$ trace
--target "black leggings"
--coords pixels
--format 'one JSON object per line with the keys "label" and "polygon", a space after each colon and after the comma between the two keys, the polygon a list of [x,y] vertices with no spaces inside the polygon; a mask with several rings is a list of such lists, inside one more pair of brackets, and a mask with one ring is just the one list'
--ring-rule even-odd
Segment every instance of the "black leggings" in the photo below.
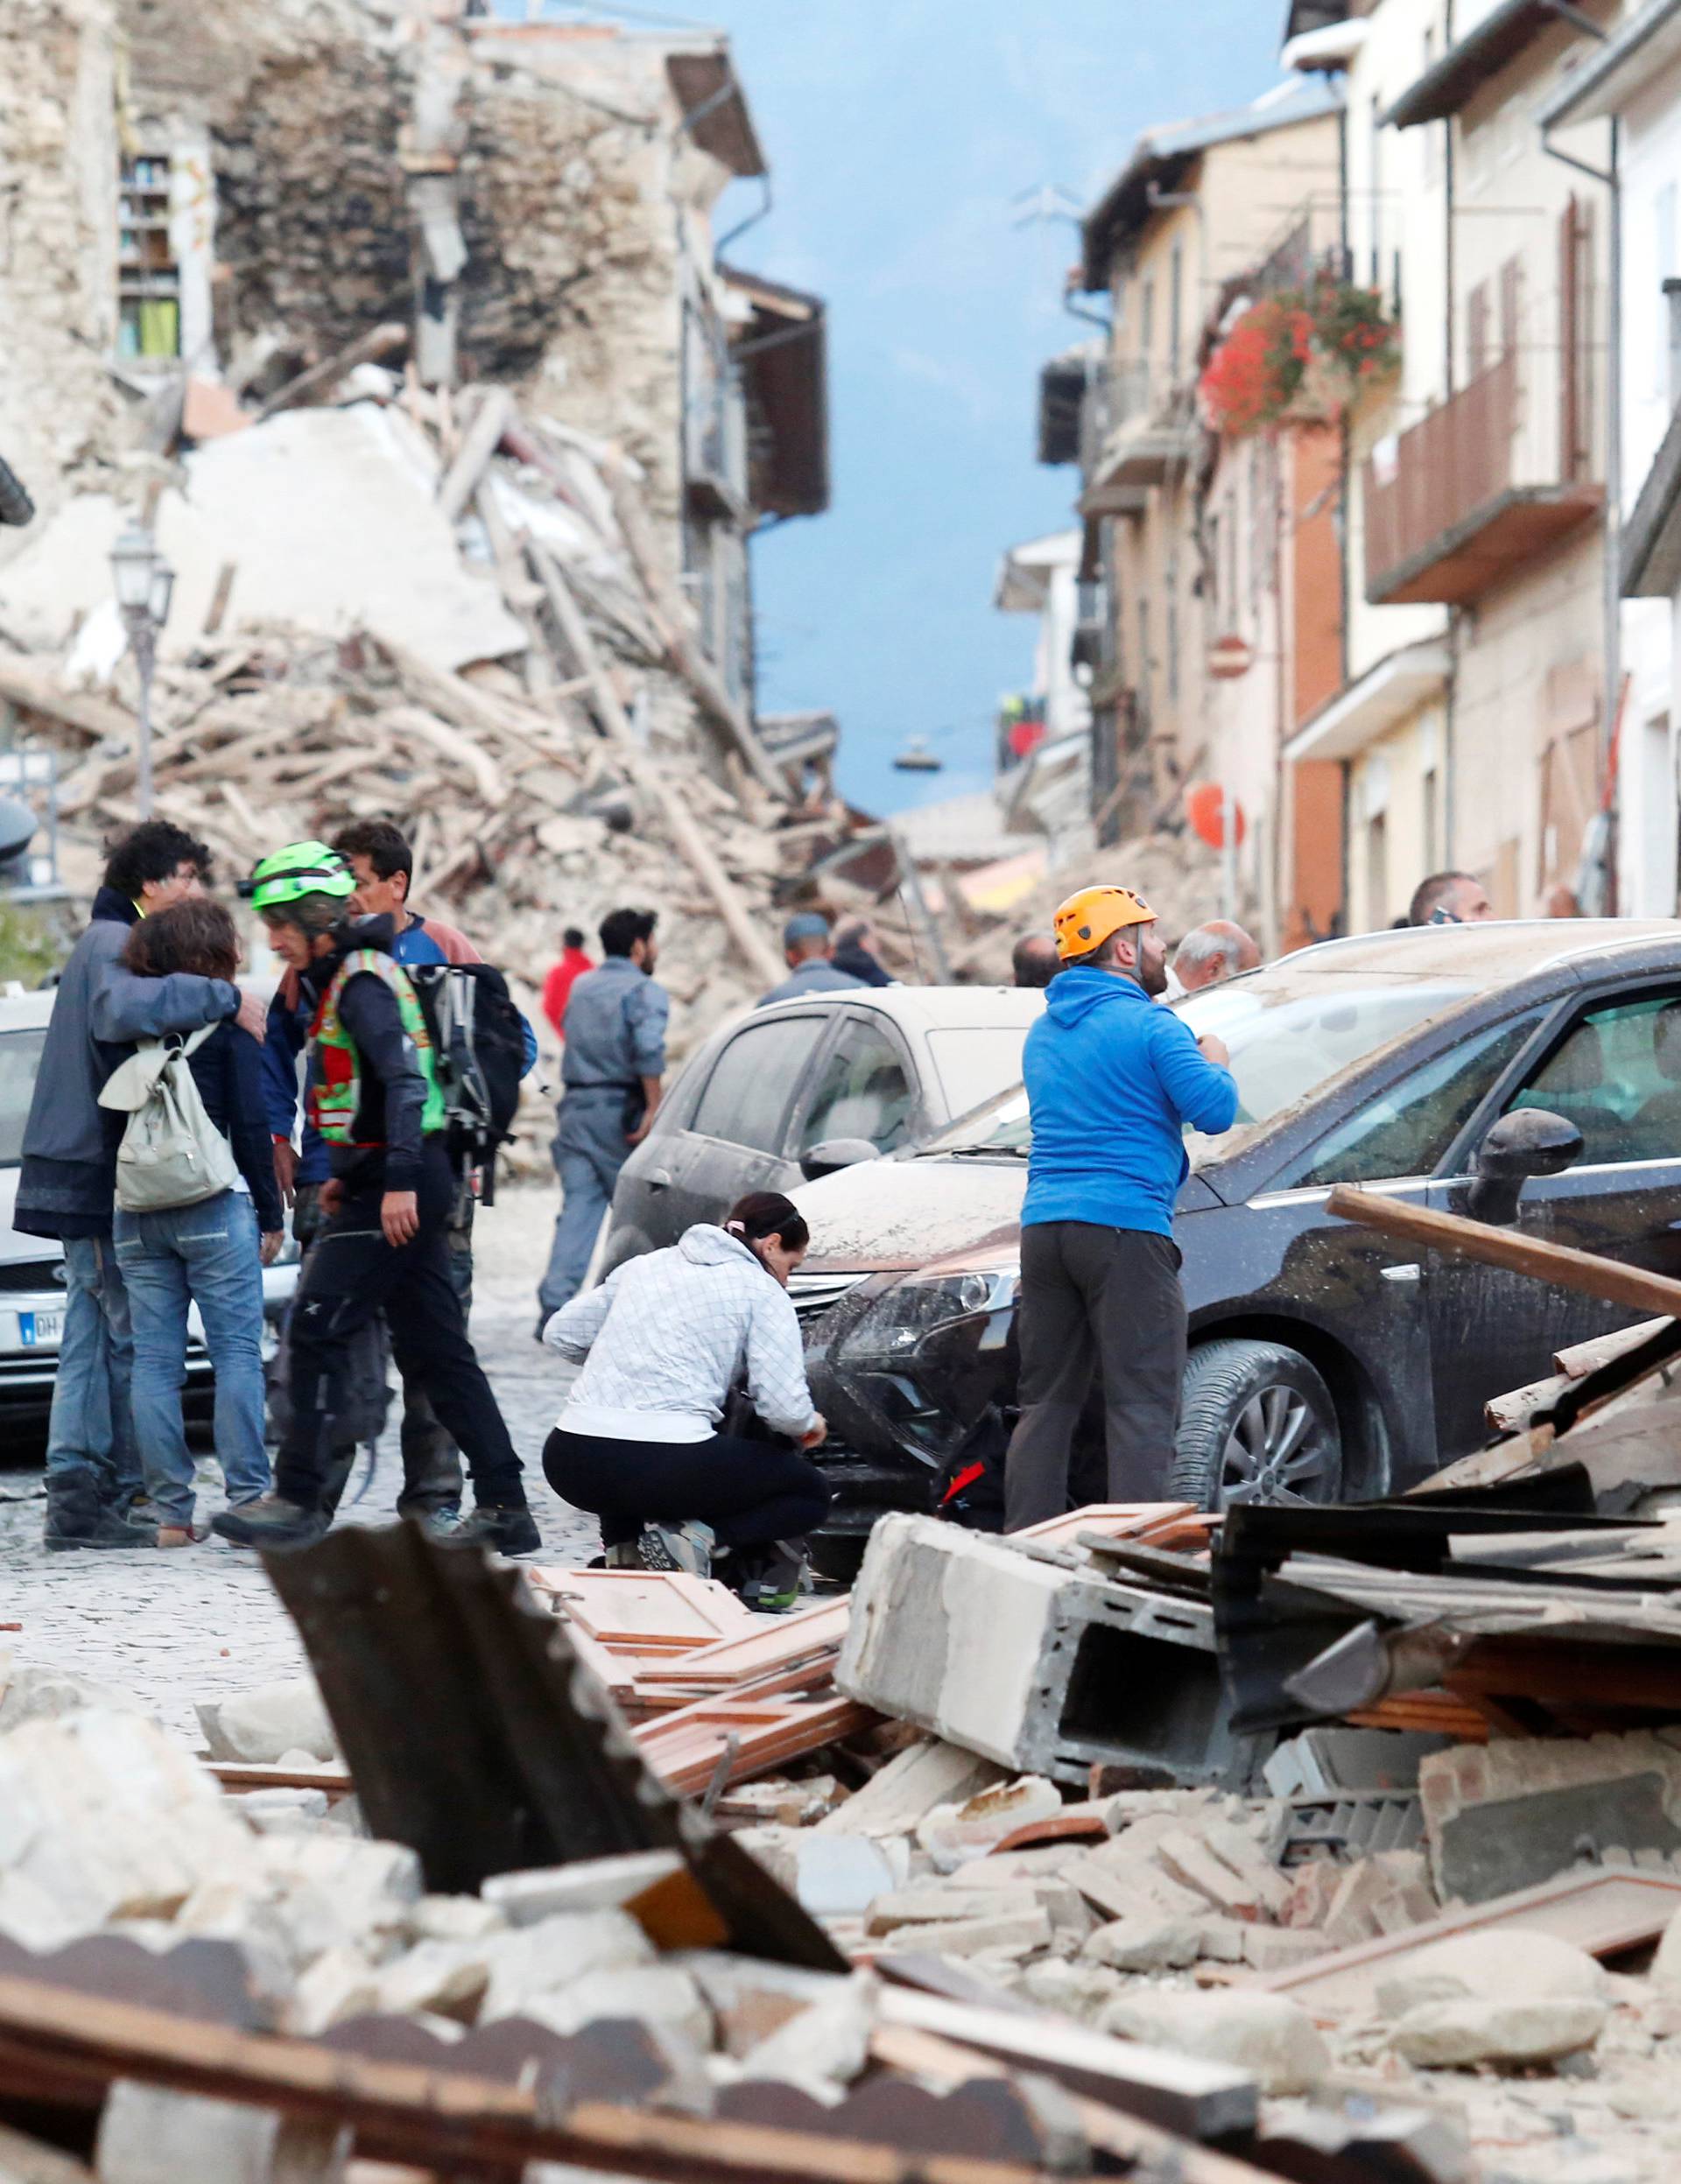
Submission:
{"label": "black leggings", "polygon": [[542,1464],[550,1485],[562,1499],[598,1516],[606,1548],[634,1542],[645,1522],[700,1520],[713,1526],[719,1547],[742,1549],[801,1536],[819,1524],[830,1504],[831,1493],[816,1466],[792,1451],[770,1443],[721,1434],[698,1443],[639,1442],[580,1435],[555,1429],[545,1443]]}

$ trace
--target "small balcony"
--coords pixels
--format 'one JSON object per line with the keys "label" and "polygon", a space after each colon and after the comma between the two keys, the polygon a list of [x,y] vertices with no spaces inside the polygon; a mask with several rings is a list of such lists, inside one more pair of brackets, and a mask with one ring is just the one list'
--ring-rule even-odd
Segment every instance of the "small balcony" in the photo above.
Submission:
{"label": "small balcony", "polygon": [[1514,344],[1453,396],[1397,438],[1390,460],[1366,460],[1363,482],[1366,596],[1372,604],[1431,602],[1461,605],[1478,600],[1595,516],[1604,501],[1586,422],[1592,417],[1587,390],[1577,375],[1566,372],[1557,387],[1527,382]]}
{"label": "small balcony", "polygon": [[1143,360],[1109,367],[1105,431],[1088,467],[1088,481],[1080,506],[1085,514],[1135,514],[1142,510],[1145,491],[1189,470],[1197,458],[1201,433],[1196,413],[1194,390],[1187,382]]}

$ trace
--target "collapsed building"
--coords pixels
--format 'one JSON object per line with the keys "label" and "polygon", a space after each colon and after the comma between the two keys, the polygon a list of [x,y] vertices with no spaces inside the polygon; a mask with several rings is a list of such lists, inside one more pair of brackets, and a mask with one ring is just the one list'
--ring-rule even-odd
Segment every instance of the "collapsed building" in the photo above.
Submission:
{"label": "collapsed building", "polygon": [[[760,526],[827,506],[826,317],[821,298],[725,263],[715,215],[733,182],[769,192],[765,159],[726,40],[607,24],[500,21],[475,8],[347,0],[186,10],[165,0],[4,0],[0,67],[0,443],[39,510],[0,545],[0,742],[49,755],[27,780],[63,823],[63,879],[80,893],[103,832],[136,815],[140,687],[111,586],[110,548],[137,520],[174,570],[173,603],[159,642],[151,754],[158,807],[196,830],[236,872],[279,839],[388,814],[416,837],[418,889],[446,901],[529,991],[566,923],[592,924],[617,901],[665,907],[678,1044],[780,975],[776,924],[862,824],[833,794],[833,718],[820,710],[764,720],[756,706],[750,543]],[[821,888],[839,908],[895,896],[894,861],[869,859],[861,881]]]}

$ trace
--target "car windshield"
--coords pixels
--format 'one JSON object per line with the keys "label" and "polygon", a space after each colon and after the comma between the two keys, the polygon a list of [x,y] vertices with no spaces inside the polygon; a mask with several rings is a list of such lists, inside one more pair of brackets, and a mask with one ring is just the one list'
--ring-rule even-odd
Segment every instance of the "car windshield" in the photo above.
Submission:
{"label": "car windshield", "polygon": [[23,1136],[46,1036],[45,1027],[0,1034],[0,1166],[16,1166],[21,1162]]}
{"label": "car windshield", "polygon": [[[1454,1008],[1479,989],[1468,983],[1407,979],[1375,984],[1368,977],[1333,974],[1285,980],[1273,969],[1185,999],[1175,1010],[1198,1036],[1212,1032],[1226,1042],[1240,1092],[1236,1129],[1216,1140],[1186,1130],[1186,1142],[1193,1164],[1237,1149],[1241,1134],[1259,1127],[1424,1021]],[[1021,1156],[1031,1145],[1026,1092],[1018,1086],[955,1123],[921,1148],[924,1155]]]}

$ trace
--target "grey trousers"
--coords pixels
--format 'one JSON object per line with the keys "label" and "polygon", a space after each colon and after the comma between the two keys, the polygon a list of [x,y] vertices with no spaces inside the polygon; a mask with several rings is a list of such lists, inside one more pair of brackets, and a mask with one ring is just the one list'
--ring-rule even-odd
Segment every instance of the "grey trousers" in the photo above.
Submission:
{"label": "grey trousers", "polygon": [[551,1149],[562,1189],[562,1203],[554,1230],[550,1261],[538,1289],[539,1306],[545,1317],[566,1304],[582,1286],[603,1218],[609,1208],[618,1175],[630,1152],[624,1133],[625,1092],[622,1087],[587,1087],[569,1090],[557,1108],[557,1134]]}
{"label": "grey trousers", "polygon": [[1096,1366],[1101,1375],[1108,1461],[1107,1499],[1118,1503],[1160,1499],[1173,1453],[1186,1351],[1186,1319],[1177,1245],[1157,1233],[1075,1222],[1031,1224],[1023,1230],[1019,1320],[1021,1415],[1005,1460],[1006,1529],[1013,1531],[1067,1512],[1072,1441]]}

